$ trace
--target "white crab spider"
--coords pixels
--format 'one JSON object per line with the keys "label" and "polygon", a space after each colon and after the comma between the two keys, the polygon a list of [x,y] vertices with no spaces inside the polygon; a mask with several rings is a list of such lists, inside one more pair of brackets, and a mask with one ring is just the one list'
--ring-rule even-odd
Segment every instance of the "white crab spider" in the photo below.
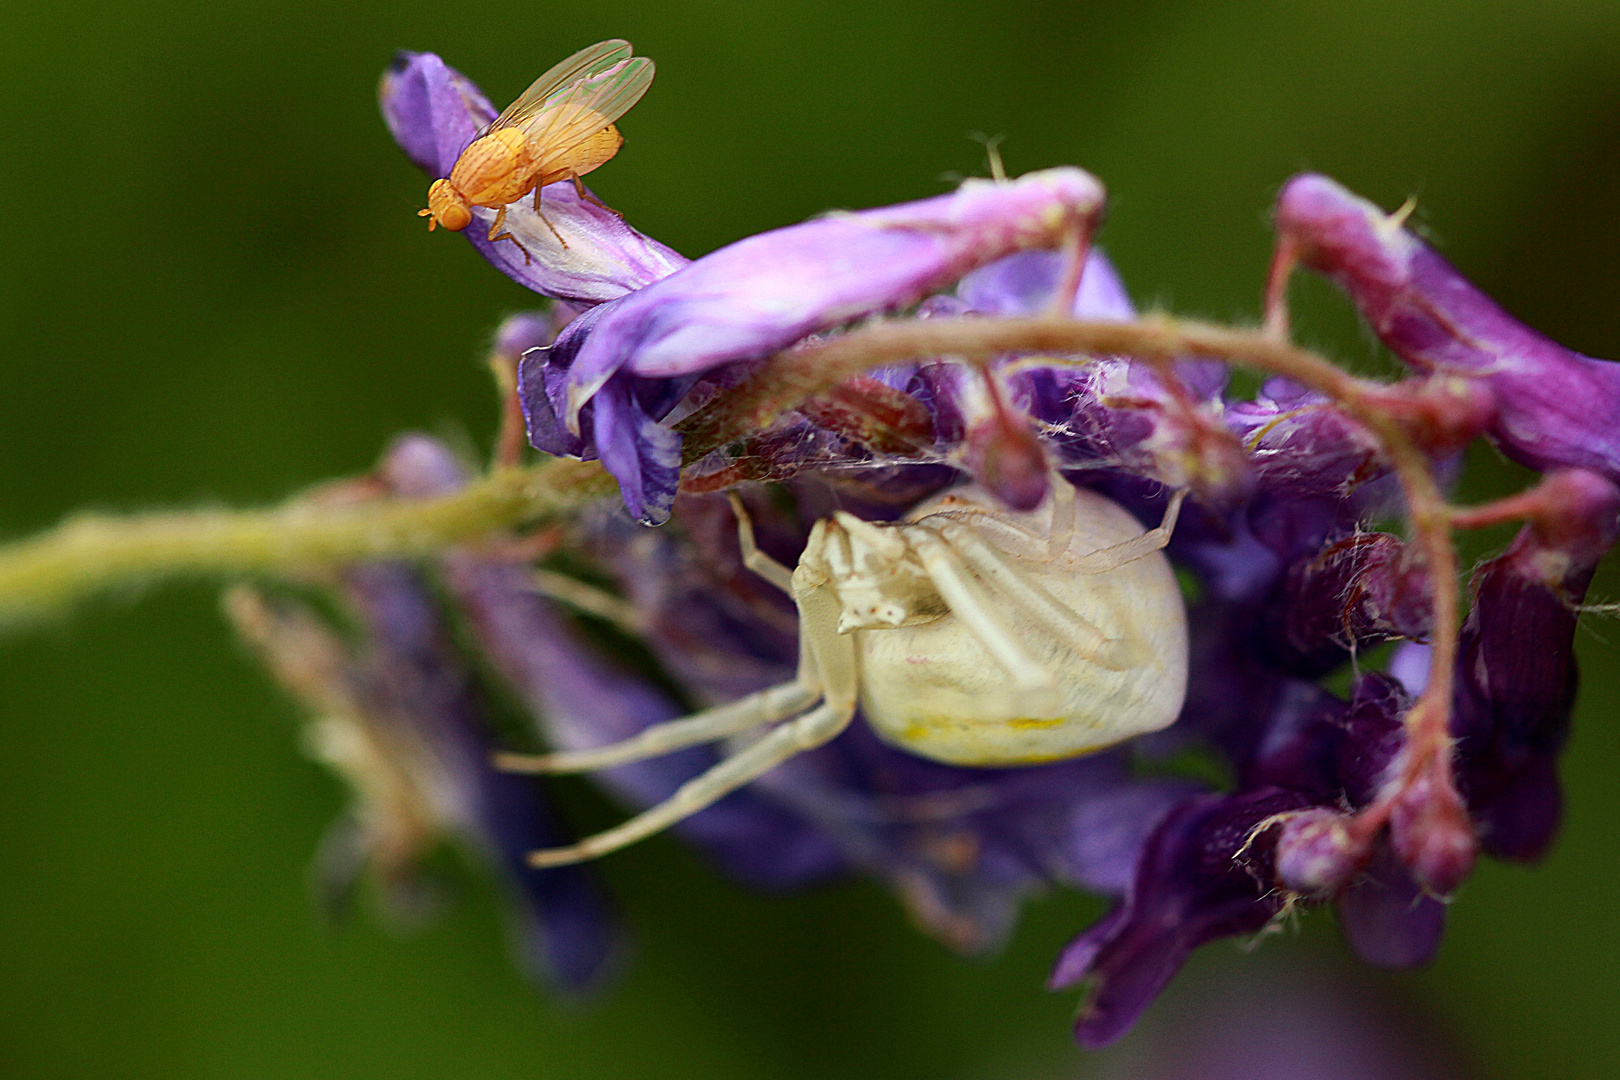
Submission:
{"label": "white crab spider", "polygon": [[981,488],[961,488],[923,503],[897,524],[870,523],[841,510],[815,524],[796,569],[791,571],[756,548],[749,519],[733,495],[745,565],[792,596],[800,619],[800,662],[795,680],[691,716],[650,727],[632,739],[589,750],[535,756],[502,755],[507,769],[551,773],[594,771],[769,728],[660,803],[619,826],[566,847],[532,852],[531,865],[553,866],[595,858],[662,830],[724,797],[790,758],[836,738],[860,709],[880,738],[919,756],[958,766],[1005,766],[1048,762],[1094,751],[1172,723],[1185,695],[1188,647],[1184,603],[1163,549],[1174,526],[1182,495],[1174,496],[1159,527],[1148,532],[1112,500],[1058,480],[1044,507],[1028,514],[1001,510]]}

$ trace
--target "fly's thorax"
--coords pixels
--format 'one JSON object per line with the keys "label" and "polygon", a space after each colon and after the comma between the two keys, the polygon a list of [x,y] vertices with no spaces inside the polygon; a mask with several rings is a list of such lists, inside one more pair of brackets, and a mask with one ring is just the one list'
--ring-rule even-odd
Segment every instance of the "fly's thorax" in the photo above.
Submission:
{"label": "fly's thorax", "polygon": [[528,150],[528,140],[522,131],[514,128],[501,128],[476,140],[460,155],[448,178],[450,183],[468,204],[480,206],[498,207],[514,202],[533,187],[533,169]]}

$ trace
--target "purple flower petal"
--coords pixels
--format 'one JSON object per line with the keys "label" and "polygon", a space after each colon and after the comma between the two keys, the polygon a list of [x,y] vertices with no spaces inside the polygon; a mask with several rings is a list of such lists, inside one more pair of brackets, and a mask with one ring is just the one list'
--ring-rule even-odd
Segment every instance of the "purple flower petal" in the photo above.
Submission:
{"label": "purple flower petal", "polygon": [[[550,379],[526,375],[524,402],[532,426],[548,446],[567,444],[553,434],[558,411],[568,432],[582,437],[579,454],[597,454],[623,487],[628,507],[647,525],[666,519],[675,487],[668,467],[679,439],[662,435],[656,425],[679,396],[648,390],[646,382],[690,378],[724,364],[767,356],[810,334],[883,309],[913,303],[985,263],[1022,249],[1057,245],[1090,232],[1104,200],[1099,184],[1081,169],[1063,168],[1028,175],[1012,183],[965,182],[955,193],[900,206],[833,215],[739,241],[609,305],[595,320],[564,332],[544,362],[551,373],[566,369],[561,410],[552,390],[541,403],[538,387]],[[621,384],[629,376],[647,381],[633,394]],[[620,392],[600,401],[610,379],[621,385]],[[669,402],[662,411],[646,400],[649,394]],[[587,432],[583,409],[596,402]],[[612,450],[604,447],[604,428],[614,435]]]}
{"label": "purple flower petal", "polygon": [[1551,476],[1543,485],[1555,507],[1523,529],[1505,554],[1482,565],[1473,576],[1475,602],[1462,632],[1457,666],[1459,691],[1453,726],[1460,752],[1459,784],[1479,827],[1481,843],[1488,852],[1504,858],[1535,860],[1545,853],[1557,830],[1563,804],[1555,766],[1568,734],[1577,681],[1574,641],[1578,609],[1599,559],[1616,540],[1620,490],[1595,473],[1576,471]]}
{"label": "purple flower petal", "polygon": [[[618,215],[589,199],[582,199],[570,182],[559,182],[546,186],[541,193],[542,212],[537,213],[529,196],[509,206],[503,228],[518,239],[491,243],[487,232],[497,213],[491,208],[473,207],[473,223],[463,232],[470,243],[503,274],[542,295],[581,304],[593,304],[616,298],[666,276],[687,263],[686,258],[628,226]],[[478,88],[432,53],[400,52],[379,85],[379,103],[392,135],[413,161],[433,178],[446,177],[462,152],[497,114]]]}
{"label": "purple flower petal", "polygon": [[1006,184],[969,179],[954,193],[898,206],[837,214],[751,237],[718,250],[620,304],[611,317],[596,327],[572,368],[569,393],[570,418],[620,368],[644,376],[667,377],[702,371],[731,361],[764,357],[806,336],[881,309],[912,303],[1011,251],[1055,246],[1088,230],[1102,209],[1103,191],[1095,179],[1077,168],[1055,168],[1027,175]]}
{"label": "purple flower petal", "polygon": [[477,137],[478,131],[496,118],[497,110],[471,81],[447,65],[435,54],[400,51],[383,76],[378,89],[379,105],[390,131],[410,159],[425,172],[436,178],[446,176],[464,149]]}
{"label": "purple flower petal", "polygon": [[1563,466],[1585,467],[1620,480],[1620,365],[1575,354],[1512,318],[1431,249],[1375,206],[1322,175],[1306,174],[1289,181],[1280,195],[1275,218],[1285,251],[1291,248],[1305,265],[1322,273],[1346,290],[1385,345],[1419,371],[1462,375],[1481,380],[1493,390],[1498,410],[1489,433],[1509,457],[1536,469]]}
{"label": "purple flower petal", "polygon": [[[1062,253],[1047,251],[1023,251],[1004,257],[965,276],[957,286],[956,295],[973,311],[990,316],[1032,316],[1041,314],[1050,306],[1051,298],[1062,277],[1066,258]],[[1115,268],[1099,249],[1090,250],[1072,310],[1077,318],[1125,321],[1136,317],[1134,307]]]}
{"label": "purple flower petal", "polygon": [[1273,889],[1272,853],[1275,829],[1257,838],[1252,830],[1271,817],[1311,805],[1306,797],[1272,787],[1231,795],[1205,795],[1186,800],[1164,819],[1147,844],[1127,896],[1115,910],[1068,946],[1061,955],[1048,985],[1056,990],[1087,979],[1090,989],[1075,1026],[1076,1038],[1086,1047],[1106,1046],[1124,1034],[1197,946],[1215,938],[1259,931],[1283,908],[1284,898]]}
{"label": "purple flower petal", "polygon": [[1386,968],[1407,968],[1427,963],[1437,951],[1445,922],[1445,903],[1424,892],[1387,843],[1379,843],[1363,875],[1339,895],[1336,906],[1344,936],[1356,953],[1367,963]]}

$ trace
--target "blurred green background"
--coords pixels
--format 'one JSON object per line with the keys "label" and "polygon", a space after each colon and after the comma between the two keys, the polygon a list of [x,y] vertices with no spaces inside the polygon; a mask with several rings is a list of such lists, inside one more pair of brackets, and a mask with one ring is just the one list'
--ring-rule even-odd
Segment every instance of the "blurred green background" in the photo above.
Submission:
{"label": "blurred green background", "polygon": [[[425,180],[396,152],[375,112],[374,83],[396,47],[437,50],[504,104],[550,63],[593,40],[622,35],[659,63],[658,82],[622,124],[628,144],[592,187],[637,226],[689,255],[834,207],[862,207],[945,191],[942,174],[985,172],[972,132],[1000,134],[1010,170],[1079,163],[1108,183],[1114,208],[1103,239],[1139,302],[1217,319],[1254,320],[1269,247],[1267,207],[1286,176],[1318,168],[1389,207],[1416,193],[1420,220],[1467,273],[1533,326],[1593,355],[1620,356],[1620,7],[1611,0],[920,2],[504,4],[10,0],[0,18],[0,208],[0,535],[15,538],[76,509],[257,503],[369,464],[392,433],[415,426],[487,441],[496,410],[480,357],[495,322],[531,300],[455,238],[422,226]],[[569,1008],[537,997],[504,963],[494,904],[474,879],[441,924],[403,940],[362,919],[332,931],[311,914],[304,887],[308,856],[345,793],[296,750],[295,713],[222,630],[212,582],[134,591],[0,639],[0,852],[0,1077],[1061,1077],[1091,1075],[1065,1034],[1074,998],[1040,989],[1054,949],[1100,909],[1072,895],[1037,902],[1006,955],[967,963],[918,935],[878,889],[855,883],[792,899],[757,897],[718,879],[669,841],[650,842],[605,864],[639,937],[628,976],[594,1008]],[[1588,679],[1568,764],[1568,826],[1544,867],[1484,866],[1459,897],[1440,961],[1427,971],[1374,979],[1391,1001],[1416,1002],[1494,1077],[1620,1076],[1620,962],[1615,623],[1597,621],[1581,634]],[[1368,338],[1324,286],[1297,286],[1302,338],[1349,362],[1378,362]],[[1340,954],[1329,914],[1264,944],[1267,962]],[[1256,961],[1223,943],[1198,960],[1206,978]],[[1468,487],[1476,496],[1514,482],[1486,453]]]}

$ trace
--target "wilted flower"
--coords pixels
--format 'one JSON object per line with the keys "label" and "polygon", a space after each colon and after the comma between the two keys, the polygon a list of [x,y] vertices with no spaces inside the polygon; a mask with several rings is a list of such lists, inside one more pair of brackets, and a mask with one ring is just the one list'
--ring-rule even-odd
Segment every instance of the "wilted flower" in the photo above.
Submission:
{"label": "wilted flower", "polygon": [[362,644],[353,647],[315,610],[292,598],[240,587],[227,596],[227,613],[283,683],[312,713],[308,742],[314,755],[350,780],[355,796],[354,808],[331,830],[316,866],[321,897],[334,910],[342,906],[365,871],[373,872],[390,915],[412,919],[421,913],[420,863],[444,840],[454,841],[501,872],[512,894],[514,953],[524,969],[577,992],[600,980],[619,943],[620,930],[603,888],[589,868],[532,869],[523,860],[528,849],[567,840],[538,789],[529,780],[493,768],[494,733],[470,671],[454,648],[418,572],[404,565],[377,564],[352,568],[340,588],[361,628]]}

